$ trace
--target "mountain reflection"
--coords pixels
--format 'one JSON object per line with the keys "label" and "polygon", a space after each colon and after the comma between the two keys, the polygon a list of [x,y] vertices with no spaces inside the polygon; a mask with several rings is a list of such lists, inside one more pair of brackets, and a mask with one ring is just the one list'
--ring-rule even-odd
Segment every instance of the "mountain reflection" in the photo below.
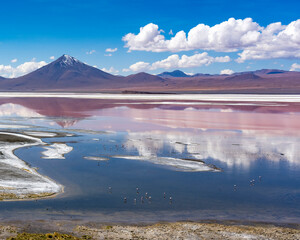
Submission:
{"label": "mountain reflection", "polygon": [[299,103],[241,103],[228,103],[197,101],[186,101],[162,102],[107,99],[79,99],[57,98],[0,98],[0,117],[18,117],[26,119],[40,119],[40,121],[48,121],[50,126],[54,124],[64,128],[104,131],[127,132],[126,145],[130,148],[136,150],[141,157],[163,156],[176,157],[188,157],[203,160],[212,159],[223,163],[230,167],[238,167],[249,168],[254,161],[262,158],[274,162],[286,161],[293,165],[299,165],[300,161],[299,151],[300,147],[300,107]]}

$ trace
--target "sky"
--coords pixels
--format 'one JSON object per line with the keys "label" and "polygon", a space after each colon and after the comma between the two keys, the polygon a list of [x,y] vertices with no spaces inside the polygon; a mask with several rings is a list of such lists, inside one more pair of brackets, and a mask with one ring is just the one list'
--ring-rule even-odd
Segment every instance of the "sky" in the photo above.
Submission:
{"label": "sky", "polygon": [[27,0],[1,0],[0,67],[0,76],[9,77],[16,77],[34,70],[54,60],[64,54],[68,54],[90,65],[114,74],[127,75],[143,71],[154,74],[179,69],[187,73],[231,74],[235,72],[248,71],[266,68],[300,71],[300,0],[294,0],[231,0],[227,1],[223,0],[154,0],[150,1],[134,0]]}

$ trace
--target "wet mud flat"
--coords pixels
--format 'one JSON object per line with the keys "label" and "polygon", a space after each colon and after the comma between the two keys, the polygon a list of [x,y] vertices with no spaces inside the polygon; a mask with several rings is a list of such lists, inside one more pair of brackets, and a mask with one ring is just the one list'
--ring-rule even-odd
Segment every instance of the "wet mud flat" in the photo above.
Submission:
{"label": "wet mud flat", "polygon": [[300,238],[300,225],[279,226],[265,223],[256,223],[244,224],[236,222],[186,222],[164,223],[159,223],[151,225],[111,225],[96,223],[83,223],[76,221],[38,221],[34,222],[9,222],[0,224],[0,239],[50,239],[221,239],[274,239],[287,240]]}

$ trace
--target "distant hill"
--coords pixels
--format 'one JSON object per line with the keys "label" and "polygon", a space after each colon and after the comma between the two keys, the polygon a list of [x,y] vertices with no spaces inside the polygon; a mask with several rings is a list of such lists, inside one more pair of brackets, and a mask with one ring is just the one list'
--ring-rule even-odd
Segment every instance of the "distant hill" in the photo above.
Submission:
{"label": "distant hill", "polygon": [[252,72],[248,73],[246,73],[238,75],[230,76],[225,78],[225,80],[232,80],[230,81],[234,80],[238,81],[251,80],[256,80],[261,79],[261,77]]}
{"label": "distant hill", "polygon": [[277,74],[286,73],[287,71],[275,69],[260,69],[262,70],[257,70],[253,72],[258,75],[271,74]]}
{"label": "distant hill", "polygon": [[231,75],[212,75],[199,73],[192,76],[186,74],[180,70],[176,70],[172,72],[165,72],[158,75],[153,75],[143,72],[126,76],[117,76],[110,74],[88,65],[68,55],[64,55],[49,64],[21,77],[11,79],[0,77],[0,91],[42,91],[65,92],[91,92],[150,93],[158,92],[161,93],[222,93],[296,93],[300,94],[300,72],[293,72],[275,69],[265,69],[254,71],[235,73]]}
{"label": "distant hill", "polygon": [[164,78],[180,77],[190,77],[190,75],[188,75],[183,72],[179,70],[174,70],[176,71],[168,72],[164,72],[157,75],[158,76]]}
{"label": "distant hill", "polygon": [[165,82],[165,79],[161,77],[153,75],[144,72],[140,72],[142,73],[139,73],[127,76],[128,77],[125,77],[124,81],[128,81],[126,82],[132,84],[132,83],[139,84],[144,83],[142,84],[157,83],[161,83]]}
{"label": "distant hill", "polygon": [[195,77],[208,76],[213,76],[210,74],[197,73],[195,74],[191,77]]}

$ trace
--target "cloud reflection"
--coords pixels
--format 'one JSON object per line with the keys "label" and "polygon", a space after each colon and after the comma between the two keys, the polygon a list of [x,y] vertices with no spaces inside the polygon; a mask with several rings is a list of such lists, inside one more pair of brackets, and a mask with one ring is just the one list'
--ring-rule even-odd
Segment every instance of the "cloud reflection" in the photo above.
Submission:
{"label": "cloud reflection", "polygon": [[229,131],[204,130],[195,134],[185,132],[169,132],[159,131],[137,132],[129,132],[126,144],[132,149],[137,150],[140,156],[146,157],[155,156],[168,153],[171,156],[175,156],[180,157],[187,156],[202,160],[212,159],[224,163],[230,168],[235,167],[250,168],[252,164],[259,159],[265,159],[274,162],[286,161],[292,165],[300,165],[300,137],[281,135],[268,134],[268,132],[255,130]]}

